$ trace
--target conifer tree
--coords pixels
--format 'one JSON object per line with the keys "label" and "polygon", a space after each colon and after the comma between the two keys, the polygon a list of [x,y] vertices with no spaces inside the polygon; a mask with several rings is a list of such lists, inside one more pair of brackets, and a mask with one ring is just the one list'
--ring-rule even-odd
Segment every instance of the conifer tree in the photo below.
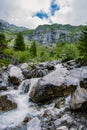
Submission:
{"label": "conifer tree", "polygon": [[17,39],[16,37],[15,42],[14,49],[17,50],[24,51],[25,49],[25,45],[23,36],[21,32],[17,34]]}
{"label": "conifer tree", "polygon": [[6,39],[5,34],[1,33],[0,34],[0,51],[1,51],[7,47],[6,43]]}
{"label": "conifer tree", "polygon": [[30,50],[30,54],[32,57],[36,57],[37,56],[37,52],[36,43],[34,40],[33,43],[31,45]]}

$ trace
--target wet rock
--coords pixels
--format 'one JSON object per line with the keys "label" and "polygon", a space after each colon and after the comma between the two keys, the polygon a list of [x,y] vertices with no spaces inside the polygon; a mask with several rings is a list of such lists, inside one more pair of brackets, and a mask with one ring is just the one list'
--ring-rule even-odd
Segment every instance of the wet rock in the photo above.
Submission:
{"label": "wet rock", "polygon": [[19,67],[13,65],[9,65],[9,74],[11,82],[12,83],[15,85],[19,85],[20,83],[23,79],[24,78],[21,70]]}
{"label": "wet rock", "polygon": [[48,74],[48,70],[47,69],[35,68],[37,69],[33,69],[31,72],[31,77],[35,78],[38,77],[42,77]]}
{"label": "wet rock", "polygon": [[27,130],[41,130],[41,124],[40,120],[36,117],[32,119],[32,121],[31,119],[27,125]]}
{"label": "wet rock", "polygon": [[6,95],[2,96],[0,96],[0,112],[5,111],[13,110],[13,109],[17,108],[17,104],[8,99],[8,96]]}
{"label": "wet rock", "polygon": [[55,70],[55,68],[54,64],[50,63],[48,63],[47,65],[47,69],[50,70],[48,71]]}
{"label": "wet rock", "polygon": [[[74,80],[71,78],[70,80],[68,75],[69,71],[67,69],[60,65],[59,64],[59,68],[52,72],[46,76],[45,76],[39,80],[37,82],[32,88],[29,95],[30,95],[31,99],[35,102],[39,103],[43,103],[48,101],[54,98],[64,96],[62,97],[67,96],[75,90],[77,86],[75,80]],[[67,75],[67,79],[66,78]]]}
{"label": "wet rock", "polygon": [[24,123],[28,123],[30,121],[29,117],[25,117],[23,121]]}
{"label": "wet rock", "polygon": [[4,90],[5,92],[7,90],[7,86],[4,86],[4,82],[2,85],[1,83],[0,90],[0,91]]}
{"label": "wet rock", "polygon": [[58,120],[62,121],[60,122],[69,126],[71,126],[76,123],[74,121],[73,119],[70,115],[66,114],[65,114]]}
{"label": "wet rock", "polygon": [[71,102],[70,100],[70,105],[71,109],[79,111],[83,111],[83,112],[87,111],[87,90],[83,88],[78,88],[72,95]]}
{"label": "wet rock", "polygon": [[19,69],[20,68],[23,70],[28,68],[28,64],[27,63],[23,63],[19,65]]}
{"label": "wet rock", "polygon": [[60,124],[61,126],[61,121],[58,119],[54,121],[54,124],[57,129]]}
{"label": "wet rock", "polygon": [[56,108],[60,108],[65,107],[65,98],[60,98],[56,100],[55,105]]}
{"label": "wet rock", "polygon": [[77,127],[73,127],[68,130],[78,130],[78,128]]}
{"label": "wet rock", "polygon": [[87,76],[86,78],[82,77],[84,78],[80,81],[80,87],[87,89]]}
{"label": "wet rock", "polygon": [[69,129],[65,126],[62,126],[56,129],[57,130],[67,130]]}
{"label": "wet rock", "polygon": [[47,120],[51,120],[52,115],[50,111],[49,110],[45,110],[47,111],[44,111],[43,118],[44,116]]}
{"label": "wet rock", "polygon": [[26,125],[22,124],[21,125],[14,127],[16,128],[10,128],[4,130],[27,130],[27,129]]}
{"label": "wet rock", "polygon": [[4,83],[3,79],[0,78],[0,91],[5,90],[7,90],[7,86],[5,82]]}
{"label": "wet rock", "polygon": [[32,73],[30,69],[23,69],[22,72],[25,78],[25,79],[29,79],[32,78]]}
{"label": "wet rock", "polygon": [[24,93],[28,93],[30,86],[29,87],[30,83],[30,79],[25,79],[27,80],[22,81],[19,87],[20,92],[24,94]]}
{"label": "wet rock", "polygon": [[3,90],[7,90],[7,88],[9,85],[9,78],[7,70],[7,68],[2,68],[2,70],[0,72],[0,91]]}
{"label": "wet rock", "polygon": [[62,64],[66,67],[67,67],[68,70],[74,69],[75,68],[80,67],[82,66],[78,63],[77,62],[76,60],[72,60],[68,61],[69,62]]}

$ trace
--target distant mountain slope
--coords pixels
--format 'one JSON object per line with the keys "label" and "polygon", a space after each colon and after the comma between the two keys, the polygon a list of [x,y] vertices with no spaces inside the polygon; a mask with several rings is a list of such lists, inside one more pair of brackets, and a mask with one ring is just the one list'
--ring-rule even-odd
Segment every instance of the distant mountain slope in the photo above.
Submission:
{"label": "distant mountain slope", "polygon": [[6,32],[7,35],[7,32],[10,32],[11,35],[13,35],[13,33],[18,32],[22,32],[24,36],[25,40],[34,40],[39,42],[40,43],[44,44],[51,43],[66,42],[71,42],[76,43],[79,39],[81,35],[82,31],[84,27],[85,26],[80,25],[82,26],[72,26],[68,24],[66,25],[57,24],[49,25],[41,25],[36,28],[37,29],[29,30],[28,28],[16,26],[17,25],[9,24],[8,22],[1,19],[0,20],[0,32]]}
{"label": "distant mountain slope", "polygon": [[84,27],[85,26],[78,26],[64,25],[58,24],[54,24],[52,25],[41,25],[37,27],[37,28],[27,35],[29,40],[35,40],[39,42],[44,44],[49,43],[65,42],[77,42],[81,35],[82,31]]}
{"label": "distant mountain slope", "polygon": [[25,30],[29,30],[28,29],[24,27],[20,27],[12,24],[9,24],[8,22],[1,19],[0,20],[0,32],[4,31],[13,32],[20,32]]}

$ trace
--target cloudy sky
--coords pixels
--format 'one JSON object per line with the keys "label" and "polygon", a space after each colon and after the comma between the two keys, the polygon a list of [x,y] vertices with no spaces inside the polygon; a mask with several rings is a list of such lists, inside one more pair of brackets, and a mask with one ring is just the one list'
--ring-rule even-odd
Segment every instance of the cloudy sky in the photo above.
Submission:
{"label": "cloudy sky", "polygon": [[35,28],[39,25],[48,24],[58,23],[65,24],[77,25],[86,24],[87,22],[87,0],[0,0],[0,19],[3,19],[7,21],[16,25],[23,26],[30,28]]}

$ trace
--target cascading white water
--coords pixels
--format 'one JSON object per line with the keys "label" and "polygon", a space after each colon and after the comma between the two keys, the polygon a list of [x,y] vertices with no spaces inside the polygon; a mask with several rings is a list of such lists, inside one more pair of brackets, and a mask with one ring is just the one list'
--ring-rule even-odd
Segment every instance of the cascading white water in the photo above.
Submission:
{"label": "cascading white water", "polygon": [[55,104],[54,103],[49,105],[44,105],[43,109],[42,107],[38,109],[39,108],[35,106],[37,106],[35,103],[31,102],[29,102],[29,93],[31,91],[31,87],[36,83],[39,78],[35,78],[37,79],[31,79],[30,84],[30,89],[28,93],[24,94],[24,93],[21,94],[22,85],[20,85],[18,90],[12,90],[14,89],[5,92],[1,92],[0,95],[0,96],[5,95],[10,95],[12,98],[17,104],[17,109],[12,110],[7,112],[5,112],[1,114],[0,115],[0,130],[2,130],[6,128],[13,128],[17,126],[22,123],[25,117],[29,115],[29,116],[33,118],[33,117],[37,117],[38,115],[42,116],[43,115],[45,110],[49,110],[52,114],[53,115],[60,112],[61,111],[63,110],[61,109],[55,109],[55,112],[54,109],[53,110]]}
{"label": "cascading white water", "polygon": [[[36,110],[34,106],[34,103],[30,102],[29,101],[29,95],[28,93],[24,94],[21,94],[22,85],[20,85],[18,90],[10,90],[5,92],[1,92],[0,95],[0,96],[5,95],[10,95],[12,98],[17,104],[17,109],[6,112],[0,114],[0,130],[7,128],[14,127],[20,124],[28,114],[32,116],[35,116],[41,113],[43,113],[43,109],[41,109],[41,111]],[[37,82],[36,81],[39,79],[31,79],[30,86],[31,88],[33,84]]]}
{"label": "cascading white water", "polygon": [[25,95],[21,95],[20,96],[19,91],[11,90],[13,91],[10,91],[4,94],[8,94],[12,95],[12,96],[14,100],[17,104],[17,109],[11,111],[5,112],[0,115],[0,129],[3,129],[7,127],[13,127],[17,125],[21,122],[22,122],[25,116],[28,112],[28,95],[27,94]]}
{"label": "cascading white water", "polygon": [[[12,128],[17,126],[22,123],[25,117],[28,116],[32,117],[32,118],[37,116],[38,115],[43,115],[45,110],[49,110],[50,111],[52,115],[54,115],[58,113],[64,109],[64,108],[59,109],[54,107],[55,105],[55,103],[49,105],[45,105],[42,107],[38,109],[37,105],[34,103],[29,101],[29,94],[31,90],[32,86],[34,86],[34,84],[36,84],[39,79],[40,78],[34,78],[36,79],[31,79],[27,80],[27,83],[29,83],[29,92],[25,94],[24,91],[25,91],[24,87],[26,86],[23,81],[21,85],[20,85],[18,90],[14,90],[14,89],[6,91],[7,92],[0,92],[0,96],[5,95],[10,95],[14,101],[15,102],[17,103],[17,109],[12,110],[7,112],[4,112],[0,114],[0,130],[2,130],[6,128]],[[64,80],[65,82],[65,78],[66,74],[68,75],[69,73],[65,67],[63,70],[63,66],[60,64],[56,66],[57,70],[56,72],[59,74],[60,74],[60,81]],[[69,82],[69,84],[74,80],[75,84],[79,83],[79,78],[78,76],[80,72],[78,69],[78,73],[71,73],[70,80],[68,76],[66,78],[68,84]],[[71,97],[70,96],[66,98],[66,105],[68,105]],[[50,81],[54,81],[57,82],[55,76],[56,76],[54,72],[54,79]],[[45,76],[45,80],[47,77],[48,76]],[[61,75],[63,75],[63,79],[61,76]],[[51,75],[50,73],[50,77],[51,79]],[[74,78],[73,80],[72,78],[73,76]],[[74,74],[74,76],[71,75]],[[49,78],[48,80],[50,80]]]}

